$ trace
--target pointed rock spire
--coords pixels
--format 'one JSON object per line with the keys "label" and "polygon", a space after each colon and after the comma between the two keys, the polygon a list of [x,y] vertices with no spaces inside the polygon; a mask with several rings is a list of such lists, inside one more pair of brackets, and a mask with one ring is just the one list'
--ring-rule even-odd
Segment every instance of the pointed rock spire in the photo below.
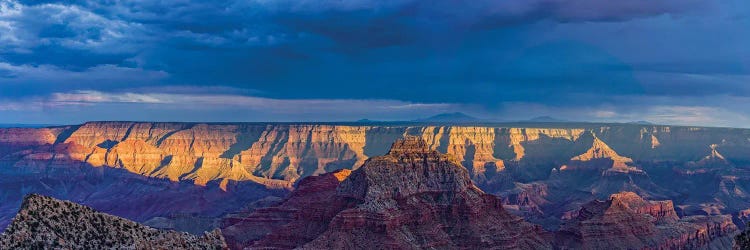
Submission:
{"label": "pointed rock spire", "polygon": [[609,167],[603,174],[619,173],[628,173],[633,172],[640,173],[644,173],[643,171],[631,166],[633,162],[632,158],[625,157],[620,155],[616,152],[603,141],[596,136],[593,132],[590,133],[593,138],[591,146],[587,151],[582,154],[571,158],[569,164],[561,166],[559,170],[562,171],[585,168],[602,168],[607,166],[601,164],[611,159],[611,165]]}
{"label": "pointed rock spire", "polygon": [[661,144],[657,137],[653,134],[651,136],[651,148],[654,149],[660,146]]}
{"label": "pointed rock spire", "polygon": [[706,156],[702,159],[696,163],[699,166],[708,166],[712,165],[717,166],[728,165],[730,164],[723,155],[719,153],[717,149],[719,145],[715,144],[712,144],[709,146],[711,150],[710,154]]}
{"label": "pointed rock spire", "polygon": [[705,157],[707,159],[713,159],[722,160],[726,160],[723,155],[722,155],[717,151],[718,145],[716,144],[711,144],[710,146],[711,150],[711,154]]}
{"label": "pointed rock spire", "polygon": [[594,135],[594,139],[591,147],[584,153],[580,155],[574,157],[570,160],[587,161],[597,159],[611,159],[616,162],[627,163],[633,162],[631,161],[633,160],[627,157],[621,156],[611,148],[603,141]]}

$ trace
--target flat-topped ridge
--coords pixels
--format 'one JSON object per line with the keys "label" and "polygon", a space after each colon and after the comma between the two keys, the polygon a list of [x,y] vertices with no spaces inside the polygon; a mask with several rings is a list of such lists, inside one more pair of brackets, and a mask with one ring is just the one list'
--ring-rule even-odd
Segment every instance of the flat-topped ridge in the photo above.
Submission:
{"label": "flat-topped ridge", "polygon": [[404,138],[396,140],[392,145],[389,151],[388,155],[395,155],[407,153],[424,153],[431,152],[427,144],[421,137],[415,136],[405,136]]}

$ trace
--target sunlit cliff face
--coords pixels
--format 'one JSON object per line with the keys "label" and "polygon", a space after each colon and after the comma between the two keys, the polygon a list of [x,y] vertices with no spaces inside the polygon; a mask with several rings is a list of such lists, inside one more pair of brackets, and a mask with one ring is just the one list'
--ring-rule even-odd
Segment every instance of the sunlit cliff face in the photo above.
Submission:
{"label": "sunlit cliff face", "polygon": [[[748,141],[732,130],[718,129],[696,129],[681,127],[648,126],[580,128],[515,128],[468,126],[394,126],[298,125],[151,123],[103,122],[66,127],[35,129],[2,129],[2,140],[5,154],[18,154],[12,162],[6,162],[31,171],[39,171],[65,159],[71,163],[78,162],[97,167],[105,166],[125,169],[133,173],[175,181],[189,180],[201,186],[217,180],[224,189],[229,181],[252,181],[279,188],[290,188],[292,183],[302,177],[344,168],[358,168],[368,157],[383,154],[392,141],[405,135],[414,135],[423,139],[428,148],[447,153],[468,168],[474,178],[484,179],[489,174],[503,171],[507,164],[529,164],[541,161],[564,164],[569,160],[583,162],[598,159],[611,159],[613,169],[626,169],[636,160],[661,160],[694,161],[713,159],[746,161],[739,150],[748,145]],[[37,148],[42,145],[54,145],[50,148]]]}

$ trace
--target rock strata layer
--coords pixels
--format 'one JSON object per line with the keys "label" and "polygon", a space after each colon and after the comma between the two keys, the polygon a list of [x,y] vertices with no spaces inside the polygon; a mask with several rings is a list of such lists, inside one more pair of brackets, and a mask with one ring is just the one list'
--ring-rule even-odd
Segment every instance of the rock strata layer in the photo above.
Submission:
{"label": "rock strata layer", "polygon": [[[72,164],[121,168],[142,175],[173,180],[187,180],[203,186],[213,181],[223,186],[230,181],[251,181],[277,188],[290,188],[293,182],[301,178],[345,168],[350,169],[358,167],[369,157],[385,153],[393,140],[409,134],[423,138],[430,149],[456,156],[457,161],[467,167],[474,181],[485,182],[509,166],[538,164],[564,161],[570,159],[581,161],[604,158],[613,159],[613,171],[625,171],[631,161],[701,161],[706,155],[706,147],[712,148],[709,159],[730,162],[750,162],[747,152],[750,148],[750,131],[737,129],[628,125],[597,125],[567,126],[546,128],[531,124],[527,127],[489,126],[393,126],[309,124],[257,124],[253,123],[219,124],[127,122],[91,122],[80,125],[49,128],[22,128],[0,129],[0,164],[11,165],[31,171],[43,171],[48,168]],[[593,140],[588,149],[571,150],[583,140]]]}
{"label": "rock strata layer", "polygon": [[557,241],[559,245],[572,249],[696,249],[709,245],[713,240],[733,235],[737,230],[730,216],[723,215],[715,216],[690,216],[682,218],[677,217],[672,201],[647,201],[632,192],[625,192],[612,195],[608,201],[600,201],[596,200],[586,204],[576,212],[572,219],[566,222],[557,234]]}

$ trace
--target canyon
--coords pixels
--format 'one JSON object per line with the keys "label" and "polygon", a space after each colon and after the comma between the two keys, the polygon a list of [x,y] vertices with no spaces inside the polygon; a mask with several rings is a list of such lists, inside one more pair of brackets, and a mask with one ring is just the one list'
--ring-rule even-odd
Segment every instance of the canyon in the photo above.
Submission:
{"label": "canyon", "polygon": [[[416,137],[423,141],[425,149],[450,156],[452,161],[464,167],[469,180],[484,192],[498,196],[505,213],[539,225],[547,232],[565,231],[579,217],[581,208],[595,206],[593,202],[611,200],[613,195],[628,191],[645,200],[670,200],[678,222],[656,225],[684,225],[686,219],[716,221],[722,231],[732,231],[727,221],[744,229],[750,202],[750,130],[745,129],[625,124],[561,123],[465,124],[387,123],[164,123],[140,122],[91,122],[79,125],[38,128],[0,128],[0,188],[0,227],[5,227],[18,210],[25,194],[38,193],[87,205],[97,210],[137,221],[156,227],[197,233],[224,226],[229,235],[235,227],[227,225],[247,218],[284,218],[271,223],[277,226],[288,222],[289,206],[317,207],[304,200],[293,206],[288,204],[295,196],[319,196],[326,199],[336,196],[333,191],[319,192],[336,188],[351,177],[369,158],[389,154],[392,142],[405,137]],[[240,238],[249,239],[270,233],[270,229],[260,232],[245,232]],[[321,209],[307,216],[335,216],[334,210]],[[227,235],[228,242],[238,242],[237,237]],[[319,183],[309,187],[306,182]],[[691,238],[683,242],[697,242]]]}

